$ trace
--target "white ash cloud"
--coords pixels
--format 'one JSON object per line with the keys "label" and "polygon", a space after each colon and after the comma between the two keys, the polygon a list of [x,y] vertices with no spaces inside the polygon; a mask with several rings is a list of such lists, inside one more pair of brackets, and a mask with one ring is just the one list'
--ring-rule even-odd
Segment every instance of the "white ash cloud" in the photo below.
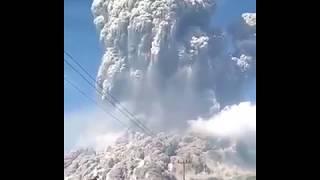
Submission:
{"label": "white ash cloud", "polygon": [[204,134],[211,136],[217,136],[228,137],[233,138],[240,137],[248,133],[255,135],[256,129],[256,105],[254,105],[249,102],[243,102],[237,105],[228,106],[223,109],[218,113],[207,119],[200,118],[196,120],[189,121],[189,126],[190,124],[191,131]]}
{"label": "white ash cloud", "polygon": [[111,145],[103,151],[96,151],[88,149],[79,150],[66,155],[64,159],[64,169],[65,179],[95,179],[99,180],[138,179],[156,179],[179,180],[182,178],[182,165],[177,162],[187,158],[191,163],[186,165],[186,176],[188,180],[195,179],[220,179],[224,180],[239,179],[245,179],[256,176],[255,169],[248,167],[239,167],[238,164],[245,164],[244,157],[239,151],[241,145],[236,142],[227,141],[217,138],[213,138],[209,139],[204,137],[187,134],[185,135],[176,135],[160,133],[153,137],[140,133],[134,133],[128,132],[118,139],[115,144]]}
{"label": "white ash cloud", "polygon": [[247,25],[248,24],[250,26],[256,26],[256,13],[244,13],[243,12],[242,17],[245,21]]}
{"label": "white ash cloud", "polygon": [[[97,86],[102,88],[104,96],[109,92],[127,104],[125,106],[142,120],[150,128],[154,130],[163,130],[167,132],[153,137],[140,133],[123,133],[96,124],[86,130],[81,139],[80,143],[83,147],[89,144],[96,149],[105,149],[102,151],[80,150],[65,158],[65,179],[120,179],[180,179],[182,171],[176,160],[184,158],[192,158],[192,164],[187,167],[187,176],[191,179],[245,179],[255,175],[255,105],[246,102],[242,104],[245,88],[255,89],[252,83],[255,78],[256,55],[255,50],[255,14],[243,14],[227,33],[223,33],[218,29],[212,29],[209,24],[216,7],[216,0],[94,0],[92,7],[95,23],[105,50],[97,77]],[[227,54],[226,39],[228,35],[232,40],[233,52]],[[166,131],[178,130],[191,132],[187,135],[170,134]],[[122,137],[114,141],[118,135]],[[193,121],[189,119],[198,119]]]}
{"label": "white ash cloud", "polygon": [[249,102],[242,102],[239,104],[225,107],[220,113],[214,114],[210,117],[206,119],[200,118],[193,120],[189,121],[189,131],[193,133],[208,137],[215,138],[219,137],[225,139],[233,141],[237,145],[236,152],[241,155],[245,162],[250,164],[251,166],[255,168],[256,160],[256,105]]}
{"label": "white ash cloud", "polygon": [[215,11],[216,5],[216,0],[95,0],[92,5],[92,11],[95,18],[94,22],[100,34],[100,40],[104,43],[105,51],[97,77],[97,85],[102,89],[105,96],[109,92],[121,100],[128,102],[133,108],[129,110],[137,114],[142,114],[149,122],[148,126],[156,127],[161,130],[168,129],[167,123],[170,122],[172,128],[185,127],[187,120],[210,114],[212,110],[211,107],[221,107],[240,102],[243,95],[241,90],[243,85],[255,75],[255,35],[255,17],[251,14],[244,14],[237,26],[241,29],[233,28],[228,35],[232,36],[235,51],[230,58],[225,52],[225,34],[216,29],[210,27],[211,18]]}
{"label": "white ash cloud", "polygon": [[251,65],[252,58],[251,56],[247,56],[243,54],[238,58],[236,57],[232,57],[232,60],[236,62],[236,63],[240,68],[242,72],[244,72],[250,68],[250,63]]}

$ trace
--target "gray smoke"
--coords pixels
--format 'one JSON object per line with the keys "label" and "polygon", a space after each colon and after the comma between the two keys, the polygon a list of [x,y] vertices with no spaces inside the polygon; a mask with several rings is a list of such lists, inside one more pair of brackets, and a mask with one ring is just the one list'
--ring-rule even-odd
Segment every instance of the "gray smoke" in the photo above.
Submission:
{"label": "gray smoke", "polygon": [[[103,90],[103,99],[107,97],[107,91],[121,100],[130,104],[130,110],[144,117],[148,126],[160,130],[168,129],[169,121],[171,129],[187,126],[186,121],[201,116],[210,116],[226,106],[243,101],[243,87],[248,85],[255,77],[255,64],[256,60],[255,53],[255,14],[245,13],[238,23],[234,24],[227,33],[222,33],[218,30],[210,27],[211,18],[215,11],[216,5],[215,0],[94,0],[91,8],[95,18],[94,22],[100,34],[100,40],[104,43],[105,51],[97,77],[97,86]],[[226,51],[226,35],[231,37],[234,51],[231,55]]]}

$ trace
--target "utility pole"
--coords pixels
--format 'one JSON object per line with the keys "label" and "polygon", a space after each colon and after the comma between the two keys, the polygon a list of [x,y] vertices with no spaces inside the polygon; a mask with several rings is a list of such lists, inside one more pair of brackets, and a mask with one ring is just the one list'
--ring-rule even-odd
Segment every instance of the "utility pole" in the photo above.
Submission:
{"label": "utility pole", "polygon": [[178,163],[183,165],[183,180],[185,180],[185,166],[186,164],[190,164],[191,162],[191,160],[185,160],[179,161],[178,159]]}

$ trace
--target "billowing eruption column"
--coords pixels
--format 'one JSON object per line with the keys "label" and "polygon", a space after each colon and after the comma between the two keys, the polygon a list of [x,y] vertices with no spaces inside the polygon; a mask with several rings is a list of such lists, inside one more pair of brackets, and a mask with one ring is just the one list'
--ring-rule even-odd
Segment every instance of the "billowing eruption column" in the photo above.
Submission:
{"label": "billowing eruption column", "polygon": [[[91,8],[95,18],[94,22],[100,33],[100,40],[104,43],[105,51],[97,77],[97,86],[101,88],[105,97],[108,92],[131,105],[131,109],[134,113],[143,115],[151,125],[162,128],[169,122],[171,127],[180,127],[187,124],[184,121],[219,111],[224,106],[241,101],[242,95],[240,90],[249,78],[255,75],[255,15],[249,14],[244,15],[239,29],[230,28],[230,33],[233,37],[233,45],[236,50],[233,57],[228,56],[224,42],[224,34],[210,28],[210,21],[215,9],[216,5],[214,0],[94,0]],[[254,45],[254,52],[251,50]]]}

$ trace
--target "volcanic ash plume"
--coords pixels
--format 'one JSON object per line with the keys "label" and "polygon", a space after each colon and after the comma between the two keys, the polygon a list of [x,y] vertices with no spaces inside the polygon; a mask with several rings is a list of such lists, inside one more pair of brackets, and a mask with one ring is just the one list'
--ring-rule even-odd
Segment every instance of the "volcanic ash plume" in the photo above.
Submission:
{"label": "volcanic ash plume", "polygon": [[255,27],[255,18],[250,14],[244,15],[242,21],[250,30],[245,29],[241,32],[232,31],[231,34],[235,36],[234,42],[239,50],[234,57],[229,57],[225,51],[223,34],[209,26],[211,17],[214,12],[216,5],[214,0],[95,0],[92,5],[92,11],[95,17],[94,22],[100,33],[100,40],[104,43],[105,51],[97,77],[97,86],[102,89],[105,99],[109,92],[118,98],[131,104],[133,113],[144,115],[148,120],[153,120],[152,125],[161,128],[167,121],[171,121],[171,127],[180,127],[187,124],[185,120],[194,119],[201,115],[209,114],[213,107],[219,108],[241,100],[240,90],[248,77],[255,73],[255,52],[251,52],[244,41],[253,39],[249,35],[253,26]]}

